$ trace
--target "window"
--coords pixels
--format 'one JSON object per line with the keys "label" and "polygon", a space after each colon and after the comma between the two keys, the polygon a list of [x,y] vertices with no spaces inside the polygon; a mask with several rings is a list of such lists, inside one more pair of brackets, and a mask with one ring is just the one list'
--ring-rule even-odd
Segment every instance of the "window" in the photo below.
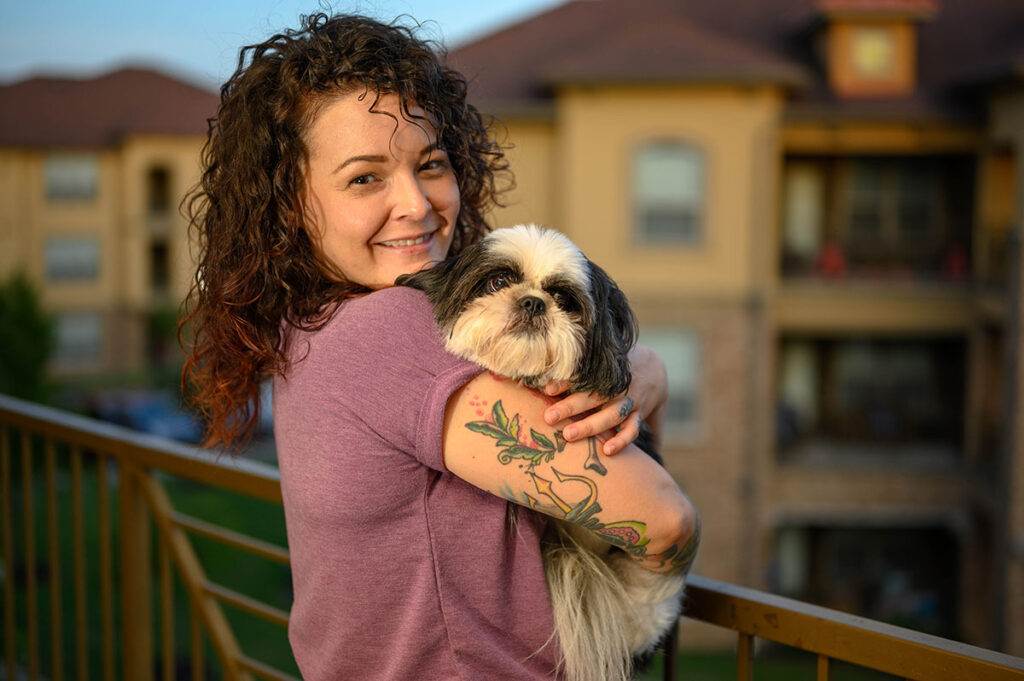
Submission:
{"label": "window", "polygon": [[56,154],[47,157],[44,167],[46,198],[50,200],[90,200],[95,198],[98,192],[98,157],[93,154]]}
{"label": "window", "polygon": [[97,278],[99,270],[99,259],[100,251],[98,239],[86,237],[54,237],[47,239],[44,252],[46,275],[48,279],[53,281],[88,280],[93,280]]}
{"label": "window", "polygon": [[780,348],[777,396],[777,444],[781,452],[807,438],[827,441],[833,445],[840,442],[858,444],[876,452],[889,451],[880,445],[920,446],[919,451],[959,448],[962,444],[967,345],[960,337],[911,338],[862,337],[858,338],[795,338],[783,340]]}
{"label": "window", "polygon": [[850,166],[850,181],[847,187],[848,207],[846,224],[851,242],[869,245],[913,248],[923,241],[934,241],[940,237],[943,226],[940,209],[943,186],[934,163],[926,159],[915,161],[906,160],[892,161],[858,160]]}
{"label": "window", "polygon": [[877,79],[889,79],[894,75],[896,64],[896,52],[895,37],[893,31],[887,28],[865,27],[857,29],[853,36],[852,45],[852,62],[858,75],[864,78]]}
{"label": "window", "polygon": [[824,200],[824,175],[817,164],[794,162],[787,165],[785,175],[784,252],[802,258],[814,258],[821,248],[821,235],[824,224],[825,207]]}
{"label": "window", "polygon": [[168,168],[161,166],[154,166],[149,169],[147,179],[148,207],[150,214],[156,214],[166,213],[171,208],[170,174]]}
{"label": "window", "polygon": [[650,328],[641,330],[639,342],[653,349],[665,363],[667,371],[669,396],[664,419],[667,436],[696,428],[699,391],[700,349],[698,335],[695,331],[678,329]]}
{"label": "window", "polygon": [[102,322],[99,313],[83,312],[58,314],[56,321],[56,344],[55,361],[64,364],[91,364],[99,361],[102,353]]}
{"label": "window", "polygon": [[166,294],[168,290],[170,277],[169,272],[169,254],[167,240],[152,240],[150,247],[150,280],[153,291],[159,295]]}
{"label": "window", "polygon": [[664,242],[697,243],[701,238],[704,207],[704,162],[702,153],[687,144],[671,142],[654,142],[643,146],[635,153],[633,171],[633,189],[636,235],[643,242]]}
{"label": "window", "polygon": [[784,276],[813,276],[961,281],[968,277],[972,255],[972,226],[975,219],[975,161],[968,156],[939,156],[871,157],[829,156],[811,157],[791,156],[786,159],[783,180],[783,202],[780,215],[782,232],[781,265]]}
{"label": "window", "polygon": [[847,228],[852,242],[871,243],[877,244],[883,241],[884,227],[888,191],[883,191],[883,185],[890,185],[882,179],[891,175],[888,169],[881,164],[862,161],[854,163],[851,169],[848,190]]}

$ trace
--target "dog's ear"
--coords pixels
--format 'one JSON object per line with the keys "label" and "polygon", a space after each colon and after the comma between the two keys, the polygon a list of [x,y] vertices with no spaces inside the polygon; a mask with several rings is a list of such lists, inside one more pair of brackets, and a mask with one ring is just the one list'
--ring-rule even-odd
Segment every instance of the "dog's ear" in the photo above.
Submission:
{"label": "dog's ear", "polygon": [[591,291],[594,304],[594,316],[589,326],[584,358],[575,381],[575,390],[592,391],[607,396],[615,395],[626,390],[630,383],[631,377],[628,354],[635,342],[638,331],[635,317],[623,292],[601,267],[588,260]]}
{"label": "dog's ear", "polygon": [[395,281],[395,285],[414,288],[424,291],[433,305],[437,322],[442,328],[454,322],[463,309],[475,284],[471,271],[481,256],[482,245],[478,242],[464,249],[459,255],[450,257],[425,270],[399,276]]}
{"label": "dog's ear", "polygon": [[428,269],[424,269],[413,273],[401,275],[395,279],[394,285],[418,289],[427,293],[431,300],[437,295],[442,296],[450,278],[450,274],[457,264],[458,257],[450,257],[445,260],[435,264]]}

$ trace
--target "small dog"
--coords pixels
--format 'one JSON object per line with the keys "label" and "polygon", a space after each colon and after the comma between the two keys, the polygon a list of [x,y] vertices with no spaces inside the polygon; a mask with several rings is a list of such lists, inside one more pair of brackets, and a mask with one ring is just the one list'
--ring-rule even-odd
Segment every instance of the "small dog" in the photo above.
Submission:
{"label": "small dog", "polygon": [[[479,242],[428,270],[397,278],[396,284],[425,290],[434,307],[436,320],[446,339],[448,351],[538,390],[551,380],[570,381],[573,391],[594,392],[610,397],[627,390],[631,377],[627,355],[636,338],[636,321],[624,294],[600,267],[588,260],[568,238],[556,231],[528,224],[493,231]],[[617,532],[628,531],[628,521],[606,525],[593,519],[582,524],[578,507],[564,516],[575,521],[551,519],[543,542],[544,565],[568,681],[628,681],[636,665],[645,665],[680,615],[686,574],[664,575],[640,568],[625,552],[643,555],[643,547],[621,540]],[[511,438],[507,432],[508,422],[503,412],[495,411],[495,421],[506,433],[495,432],[495,422],[480,422],[478,431],[499,439],[498,446],[517,444],[518,418]],[[554,442],[531,430],[537,448],[526,447],[527,452],[553,455],[565,445],[558,431]],[[606,474],[591,437],[590,454],[584,468],[599,475]],[[645,426],[635,444],[661,463]]]}

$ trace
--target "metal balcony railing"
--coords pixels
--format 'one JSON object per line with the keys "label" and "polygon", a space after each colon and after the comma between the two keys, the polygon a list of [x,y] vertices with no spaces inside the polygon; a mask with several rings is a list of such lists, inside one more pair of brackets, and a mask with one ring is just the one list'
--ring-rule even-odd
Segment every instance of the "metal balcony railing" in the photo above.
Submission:
{"label": "metal balcony railing", "polygon": [[[280,505],[281,497],[277,469],[243,460],[220,464],[204,451],[0,395],[0,506],[2,510],[4,671],[5,679],[89,679],[93,650],[88,641],[98,639],[100,678],[146,681],[159,677],[175,679],[175,575],[187,592],[192,680],[204,679],[206,641],[214,651],[215,665],[225,679],[294,679],[290,674],[251,657],[242,647],[225,614],[226,605],[281,627],[284,638],[289,613],[208,579],[192,537],[202,537],[283,565],[289,564],[286,549],[175,510],[163,481],[175,478]],[[733,630],[737,635],[737,678],[750,681],[753,677],[755,637],[817,654],[817,680],[827,680],[832,658],[907,678],[928,681],[951,679],[978,681],[1024,679],[1024,660],[691,574],[684,616]],[[87,545],[83,485],[86,464],[96,466],[95,544]],[[74,594],[74,660],[63,660],[64,600]],[[37,566],[37,493],[45,510],[45,572]],[[72,548],[69,595],[64,588],[61,544],[69,531]],[[675,679],[678,671],[674,636],[663,659],[664,679]],[[98,594],[87,589],[87,556],[98,560]],[[45,585],[50,607],[45,623],[37,605]],[[99,632],[87,631],[86,621],[99,610]],[[48,659],[42,660],[40,636],[48,634]],[[20,481],[20,508],[14,508],[12,492]],[[58,451],[67,453],[68,468],[58,467]],[[156,530],[156,558],[154,567],[151,533]],[[113,497],[117,500],[116,523],[112,522]],[[43,476],[34,473],[41,457]],[[70,516],[70,530],[59,521]],[[21,541],[15,546],[15,530],[20,530]],[[121,614],[115,629],[115,611]]]}

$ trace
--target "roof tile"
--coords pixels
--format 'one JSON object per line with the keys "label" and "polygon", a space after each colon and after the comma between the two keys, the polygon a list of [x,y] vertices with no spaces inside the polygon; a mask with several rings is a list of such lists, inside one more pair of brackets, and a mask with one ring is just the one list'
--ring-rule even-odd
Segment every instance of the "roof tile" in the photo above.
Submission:
{"label": "roof tile", "polygon": [[162,73],[146,68],[126,67],[92,78],[76,78],[40,76],[0,86],[0,146],[102,147],[117,144],[124,135],[132,133],[147,133],[189,135],[206,135],[208,118],[215,115],[219,102],[219,95]]}

